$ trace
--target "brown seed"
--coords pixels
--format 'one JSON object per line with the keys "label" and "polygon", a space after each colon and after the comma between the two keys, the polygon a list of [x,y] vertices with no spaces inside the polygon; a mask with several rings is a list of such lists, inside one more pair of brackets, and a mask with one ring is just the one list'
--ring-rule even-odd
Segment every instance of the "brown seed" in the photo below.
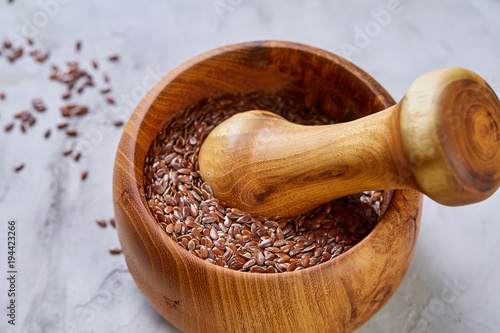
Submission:
{"label": "brown seed", "polygon": [[14,171],[17,172],[21,171],[24,167],[25,166],[24,163],[23,164],[22,162],[14,166]]}
{"label": "brown seed", "polygon": [[74,158],[73,156],[74,161],[78,162],[81,156],[81,154],[82,153],[78,152],[74,155]]}
{"label": "brown seed", "polygon": [[210,230],[210,237],[214,240],[218,239],[218,235],[217,231],[213,226]]}
{"label": "brown seed", "polygon": [[100,90],[101,93],[104,94],[109,93],[111,90],[111,86],[107,84],[103,86]]}
{"label": "brown seed", "polygon": [[191,170],[187,168],[181,168],[176,171],[181,174],[188,175],[191,173]]}
{"label": "brown seed", "polygon": [[49,52],[48,51],[34,50],[30,52],[30,56],[32,56],[37,62],[42,63],[46,61],[44,60],[47,60],[49,56]]}
{"label": "brown seed", "polygon": [[187,219],[187,223],[186,224],[188,228],[194,228],[200,226],[199,222],[198,224],[194,219],[190,220],[192,219]]}
{"label": "brown seed", "polygon": [[107,94],[106,93],[105,98],[109,105],[110,104],[115,104],[115,99],[111,96]]}
{"label": "brown seed", "polygon": [[115,120],[113,123],[115,127],[119,127],[123,126],[124,122],[121,120]]}
{"label": "brown seed", "polygon": [[106,228],[107,224],[106,220],[102,219],[97,219],[96,222],[99,226],[104,228],[105,226]]}
{"label": "brown seed", "polygon": [[265,248],[271,246],[273,244],[273,240],[271,238],[267,238],[269,239],[266,239],[260,242],[259,247],[261,248]]}
{"label": "brown seed", "polygon": [[3,99],[1,100],[5,99],[6,95],[5,91],[4,91],[0,89],[0,99]]}
{"label": "brown seed", "polygon": [[63,153],[62,151],[63,156],[67,156],[71,154],[73,151],[73,149],[72,148],[68,148],[64,150],[63,149]]}
{"label": "brown seed", "polygon": [[282,250],[278,247],[272,246],[270,246],[266,248],[266,250],[271,252],[276,253],[280,252]]}
{"label": "brown seed", "polygon": [[63,129],[66,128],[69,124],[66,122],[61,122],[63,123],[59,123],[55,126],[59,129]]}
{"label": "brown seed", "polygon": [[21,57],[22,57],[23,53],[24,52],[22,47],[18,47],[20,48],[13,49],[11,53],[7,56],[7,59],[12,63]]}
{"label": "brown seed", "polygon": [[160,212],[156,212],[156,214],[155,214],[157,219],[159,220],[157,221],[164,222],[166,221],[166,218],[164,214]]}
{"label": "brown seed", "polygon": [[12,47],[12,44],[9,38],[5,37],[3,41],[3,47],[6,49],[8,49]]}
{"label": "brown seed", "polygon": [[111,61],[115,61],[119,60],[119,55],[117,54],[112,54],[108,56],[108,60]]}
{"label": "brown seed", "polygon": [[233,255],[233,251],[229,248],[226,248],[226,250],[222,256],[221,259],[224,261],[228,261],[231,257]]}
{"label": "brown seed", "polygon": [[208,256],[208,250],[205,246],[201,246],[200,251],[200,253],[203,259],[207,258]]}
{"label": "brown seed", "polygon": [[[27,36],[26,40],[28,44],[29,46],[30,44],[30,46],[34,44],[34,40],[32,38],[28,37]],[[9,2],[11,2],[10,0]]]}
{"label": "brown seed", "polygon": [[251,259],[249,260],[244,264],[243,269],[247,269],[256,264],[256,260],[255,259]]}
{"label": "brown seed", "polygon": [[64,92],[61,96],[62,99],[69,99],[71,97],[71,93],[68,89],[68,91]]}
{"label": "brown seed", "polygon": [[70,129],[66,129],[66,133],[68,136],[73,137],[77,136],[78,133],[76,129],[74,129],[68,128]]}
{"label": "brown seed", "polygon": [[88,171],[87,169],[83,169],[81,172],[81,180],[85,180],[86,179],[88,175]]}
{"label": "brown seed", "polygon": [[275,241],[273,245],[275,247],[280,247],[285,245],[286,244],[286,240],[282,239],[279,239]]}
{"label": "brown seed", "polygon": [[75,49],[76,51],[80,51],[81,49],[82,44],[81,41],[77,40],[75,44]]}
{"label": "brown seed", "polygon": [[87,114],[89,112],[88,107],[84,106],[78,106],[74,108],[74,114],[78,116],[81,116]]}
{"label": "brown seed", "polygon": [[225,250],[226,246],[224,241],[223,239],[219,239],[214,242],[214,245],[221,250]]}
{"label": "brown seed", "polygon": [[259,251],[256,256],[256,264],[260,266],[262,266],[263,265],[265,261],[265,257],[263,253]]}
{"label": "brown seed", "polygon": [[51,129],[50,128],[46,130],[44,134],[45,139],[46,138],[49,138],[51,133]]}
{"label": "brown seed", "polygon": [[313,250],[318,246],[315,244],[311,244],[313,245],[308,246],[303,249],[302,248],[302,252],[308,252]]}
{"label": "brown seed", "polygon": [[252,266],[250,269],[251,272],[254,273],[266,273],[266,269],[264,267],[258,266]]}
{"label": "brown seed", "polygon": [[286,269],[287,272],[291,272],[295,270],[296,270],[297,266],[297,262],[292,262]]}
{"label": "brown seed", "polygon": [[113,255],[117,255],[122,253],[122,249],[121,249],[117,247],[110,247],[109,249],[109,253]]}
{"label": "brown seed", "polygon": [[116,228],[115,218],[110,218],[109,223],[110,223],[112,227]]}
{"label": "brown seed", "polygon": [[235,261],[229,265],[229,268],[235,270],[239,270],[243,268],[243,263],[237,262]]}
{"label": "brown seed", "polygon": [[304,267],[308,267],[309,265],[310,256],[303,256],[303,257],[300,262],[300,264]]}
{"label": "brown seed", "polygon": [[71,117],[71,109],[65,108],[61,108],[61,115],[66,118],[69,117]]}
{"label": "brown seed", "polygon": [[14,114],[14,118],[23,120],[24,121],[25,121],[30,117],[31,113],[29,110],[23,110]]}
{"label": "brown seed", "polygon": [[4,128],[5,131],[8,132],[14,127],[14,123],[13,122],[9,122],[11,123],[6,124]]}
{"label": "brown seed", "polygon": [[182,223],[178,221],[176,223],[175,221],[174,228],[174,232],[176,233],[180,233],[182,228]]}
{"label": "brown seed", "polygon": [[237,208],[232,208],[231,211],[233,214],[238,215],[240,216],[244,214],[244,212]]}

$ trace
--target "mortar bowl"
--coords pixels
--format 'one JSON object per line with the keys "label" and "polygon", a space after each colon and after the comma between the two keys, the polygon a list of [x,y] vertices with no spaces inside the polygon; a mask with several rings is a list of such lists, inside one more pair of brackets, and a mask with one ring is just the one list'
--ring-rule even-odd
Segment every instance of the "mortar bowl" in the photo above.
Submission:
{"label": "mortar bowl", "polygon": [[394,100],[374,79],[353,64],[338,56],[316,48],[296,43],[276,41],[263,41],[224,46],[202,54],[184,63],[163,77],[142,99],[126,124],[116,155],[113,179],[113,198],[117,230],[128,267],[139,289],[159,314],[182,331],[189,332],[347,332],[355,330],[369,319],[388,301],[404,277],[414,252],[420,223],[422,204],[422,194],[412,190],[383,191],[382,217],[371,233],[350,250],[331,260],[316,266],[294,272],[270,274],[241,272],[213,265],[191,254],[175,242],[159,225],[148,208],[145,198],[143,183],[145,160],[152,142],[163,127],[173,116],[204,98],[216,98],[223,95],[255,92],[274,93],[284,90],[300,91],[307,95],[306,100],[339,122],[352,120],[388,107],[394,104]]}

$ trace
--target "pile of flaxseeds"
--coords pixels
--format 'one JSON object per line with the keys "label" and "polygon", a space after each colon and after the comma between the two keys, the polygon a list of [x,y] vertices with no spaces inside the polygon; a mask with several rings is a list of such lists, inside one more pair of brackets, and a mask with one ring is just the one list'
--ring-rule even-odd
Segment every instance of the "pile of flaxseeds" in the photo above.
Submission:
{"label": "pile of flaxseeds", "polygon": [[[58,82],[64,85],[66,89],[60,97],[65,102],[60,107],[60,114],[65,120],[54,125],[55,129],[64,131],[68,137],[74,137],[78,136],[78,130],[70,124],[69,118],[81,117],[89,113],[89,107],[85,105],[79,105],[75,103],[67,101],[71,98],[73,94],[82,94],[86,88],[95,87],[94,78],[97,73],[99,65],[96,59],[90,59],[91,68],[95,71],[92,73],[82,68],[78,62],[74,61],[69,61],[63,66],[51,65],[51,72],[48,78],[49,80]],[[40,64],[44,64],[48,59],[50,54],[48,50],[43,50],[36,47],[34,39],[29,37],[25,39],[24,44],[15,45],[7,36],[0,40],[0,57],[5,56],[9,63],[14,63],[20,58],[27,54]],[[13,120],[4,125],[4,132],[10,132],[17,126],[22,133],[27,133],[30,127],[34,126],[37,119],[37,115],[46,112],[47,107],[42,97],[36,97],[31,100],[31,107],[22,109],[13,114]],[[115,104],[115,100],[110,94],[111,88],[109,75],[102,72],[103,84],[99,90],[108,104]],[[62,151],[63,156],[72,156],[75,162],[79,161],[82,154],[69,148]],[[20,162],[13,167],[14,172],[20,172],[25,166],[24,162]],[[107,58],[108,61],[115,62],[120,58],[117,54],[111,54]],[[0,100],[5,100],[7,97],[7,92],[0,87]],[[80,52],[82,45],[82,41],[75,41],[75,51]],[[53,128],[47,128],[44,133],[44,138],[49,139]],[[80,178],[84,181],[88,174],[88,169],[82,169]],[[123,125],[123,120],[115,120],[114,124],[117,128]]]}
{"label": "pile of flaxseeds", "polygon": [[338,256],[351,248],[360,241],[375,227],[380,214],[381,192],[367,192],[351,195],[325,204],[306,214],[290,218],[253,216],[235,207],[228,207],[214,196],[210,185],[205,183],[199,171],[198,154],[203,141],[215,126],[236,113],[249,110],[270,110],[293,122],[308,125],[320,125],[334,123],[323,114],[305,107],[304,99],[297,94],[285,94],[267,95],[254,93],[247,95],[229,95],[213,100],[205,99],[181,112],[168,122],[151,145],[144,169],[144,193],[151,212],[161,227],[175,241],[192,254],[208,262],[235,270],[263,273],[291,272],[320,264]]}
{"label": "pile of flaxseeds", "polygon": [[[73,96],[83,94],[85,90],[96,86],[96,75],[102,76],[99,91],[107,104],[111,105],[115,104],[115,99],[111,94],[112,88],[110,82],[110,76],[105,72],[99,70],[99,63],[97,59],[89,59],[90,70],[86,70],[81,64],[73,60],[67,62],[61,66],[52,64],[48,79],[62,84],[65,89],[61,96],[62,104],[58,109],[63,120],[46,129],[43,135],[44,139],[49,139],[53,129],[64,132],[68,137],[73,138],[78,136],[77,122],[70,119],[80,118],[86,115],[91,111],[87,105],[82,105],[69,101]],[[13,64],[25,55],[29,55],[35,62],[45,65],[50,56],[50,52],[37,46],[34,39],[30,37],[14,42],[8,37],[2,37],[0,41],[0,60],[6,60],[8,64]],[[22,134],[29,134],[29,129],[36,124],[38,116],[46,112],[49,109],[42,97],[31,98],[31,105],[16,112],[12,115],[12,120],[3,125],[4,131],[8,133],[18,128]],[[80,160],[83,153],[72,148],[66,148],[60,153],[65,157],[72,158],[76,163]],[[14,172],[20,172],[25,166],[25,162],[21,161],[13,166]],[[7,91],[0,86],[0,102],[9,98]],[[112,62],[118,62],[119,54],[113,53],[108,55],[106,60]],[[79,174],[82,181],[88,177],[89,169],[83,168]],[[107,220],[99,218],[95,222],[104,229],[108,224]],[[108,249],[111,254],[121,254],[121,248],[113,246]],[[74,47],[76,54],[80,52],[83,46],[81,41],[77,40]],[[113,121],[114,127],[121,127],[125,123],[120,118]],[[109,224],[115,228],[115,220],[111,217]],[[13,0],[8,0],[12,4]]]}

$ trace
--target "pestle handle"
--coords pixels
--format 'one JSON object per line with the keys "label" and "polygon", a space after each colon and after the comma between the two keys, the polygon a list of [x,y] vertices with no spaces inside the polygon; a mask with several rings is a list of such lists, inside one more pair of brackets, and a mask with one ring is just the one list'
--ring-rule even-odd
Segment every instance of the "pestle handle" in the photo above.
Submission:
{"label": "pestle handle", "polygon": [[399,103],[385,110],[347,123],[319,126],[296,125],[268,111],[251,111],[237,114],[217,126],[204,142],[199,155],[200,171],[219,199],[250,213],[267,216],[277,215],[286,217],[304,213],[324,203],[339,197],[367,190],[398,189],[417,189],[441,204],[453,206],[470,204],[484,200],[493,194],[500,185],[500,101],[488,84],[476,74],[461,68],[448,68],[426,74],[416,80]]}

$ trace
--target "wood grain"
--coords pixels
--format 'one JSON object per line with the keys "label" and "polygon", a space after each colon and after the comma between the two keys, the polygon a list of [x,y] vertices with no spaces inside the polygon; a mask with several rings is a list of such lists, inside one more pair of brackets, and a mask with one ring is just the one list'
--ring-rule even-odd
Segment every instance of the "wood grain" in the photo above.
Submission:
{"label": "wood grain", "polygon": [[386,177],[387,173],[399,175],[398,162],[394,157],[403,154],[400,143],[395,145],[391,133],[397,131],[398,123],[392,116],[394,108],[347,123],[321,126],[307,126],[294,124],[278,116],[266,111],[253,111],[237,114],[221,124],[207,137],[200,152],[200,171],[206,180],[212,187],[216,196],[231,206],[235,206],[257,215],[290,217],[305,213],[333,199],[367,190],[401,188],[402,180],[398,177]]}
{"label": "wood grain", "polygon": [[248,93],[256,90],[275,92],[284,89],[309,93],[311,106],[322,107],[340,121],[348,121],[391,106],[394,102],[384,89],[364,72],[341,58],[321,50],[299,44],[280,42],[259,42],[228,46],[205,53],[183,64],[167,75],[151,89],[135,110],[126,125],[117,151],[113,181],[113,196],[117,229],[128,267],[139,288],[155,309],[165,318],[181,330],[187,332],[351,332],[372,317],[388,300],[398,287],[409,265],[415,246],[420,223],[422,195],[414,190],[385,191],[386,203],[384,216],[372,232],[354,248],[332,261],[301,271],[283,274],[244,273],[215,266],[191,255],[169,238],[152,217],[145,202],[142,183],[145,158],[151,143],[163,126],[173,115],[204,97],[215,98],[227,93]]}
{"label": "wood grain", "polygon": [[451,68],[436,71],[426,74],[414,82],[401,102],[401,126],[403,146],[406,160],[411,166],[418,189],[433,199],[446,205],[455,206],[479,202],[491,196],[500,187],[500,101],[489,85],[475,73],[461,68]]}

